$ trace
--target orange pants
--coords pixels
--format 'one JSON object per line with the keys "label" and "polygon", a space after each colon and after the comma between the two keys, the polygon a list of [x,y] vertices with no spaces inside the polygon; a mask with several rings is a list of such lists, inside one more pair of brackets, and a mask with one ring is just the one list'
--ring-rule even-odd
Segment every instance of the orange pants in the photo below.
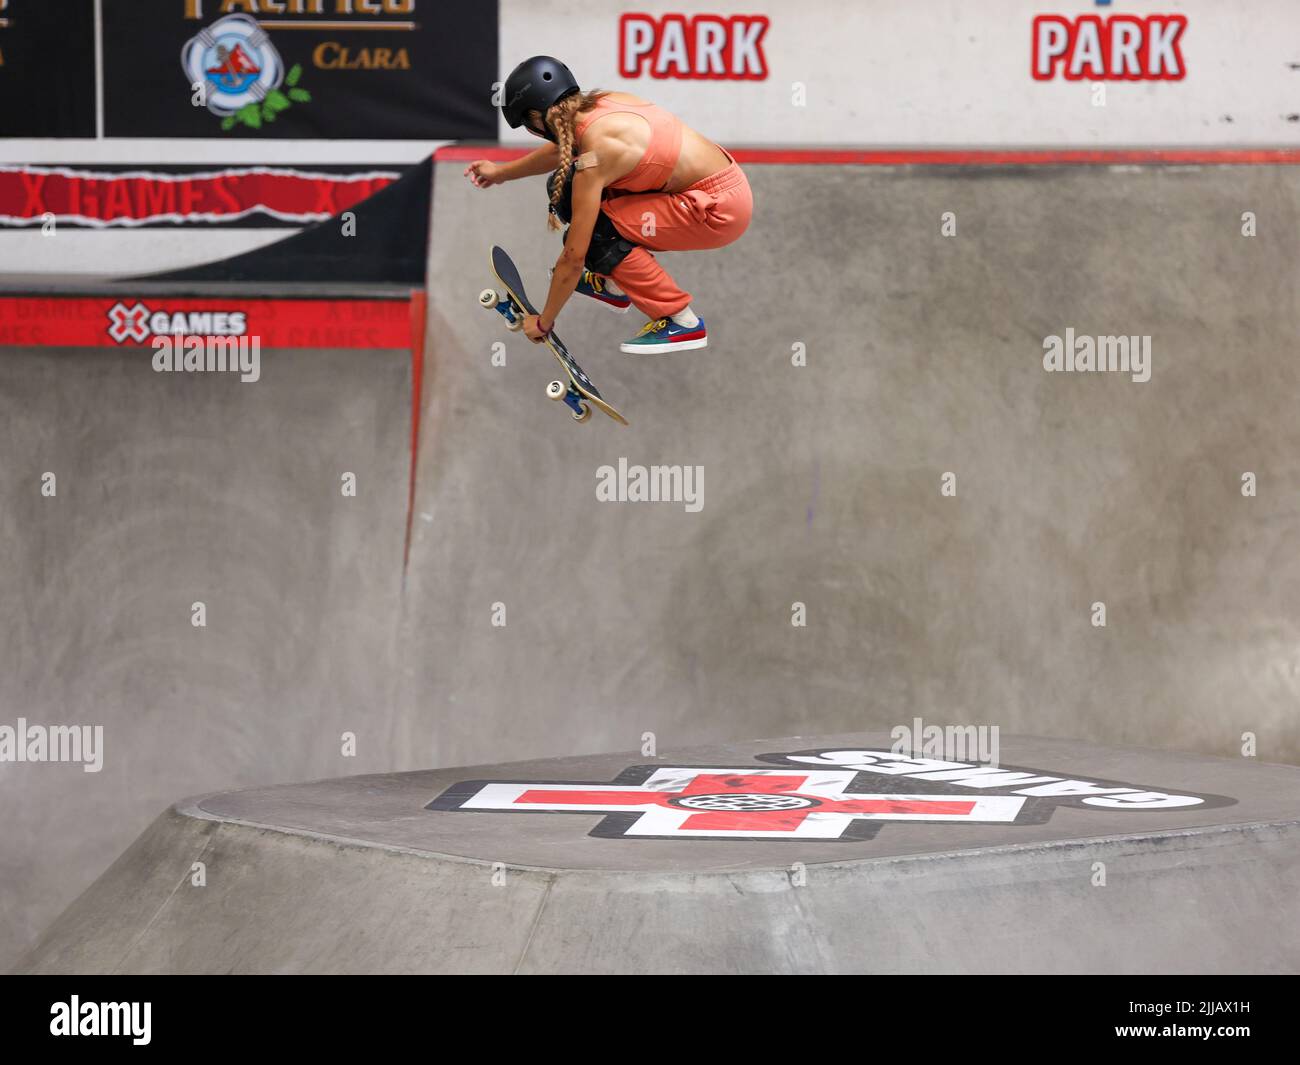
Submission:
{"label": "orange pants", "polygon": [[602,208],[625,238],[638,245],[623,259],[610,276],[631,299],[632,305],[652,319],[670,316],[690,305],[691,295],[680,288],[650,252],[655,251],[701,250],[726,246],[742,236],[751,221],[753,202],[750,186],[740,166],[733,160],[726,168],[677,193],[657,192],[616,194],[604,200]]}

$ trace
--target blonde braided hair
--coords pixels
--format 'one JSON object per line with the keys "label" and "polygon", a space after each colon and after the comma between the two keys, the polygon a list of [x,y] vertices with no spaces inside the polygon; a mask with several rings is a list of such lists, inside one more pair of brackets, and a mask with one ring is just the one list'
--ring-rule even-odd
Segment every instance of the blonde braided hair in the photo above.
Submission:
{"label": "blonde braided hair", "polygon": [[[559,150],[559,162],[550,201],[553,208],[558,205],[564,195],[569,179],[569,169],[573,161],[576,139],[576,123],[578,115],[591,110],[606,91],[594,90],[572,94],[548,109],[545,119],[547,126],[555,133],[557,146]],[[549,227],[554,230],[561,229],[561,223],[553,210],[548,217]]]}

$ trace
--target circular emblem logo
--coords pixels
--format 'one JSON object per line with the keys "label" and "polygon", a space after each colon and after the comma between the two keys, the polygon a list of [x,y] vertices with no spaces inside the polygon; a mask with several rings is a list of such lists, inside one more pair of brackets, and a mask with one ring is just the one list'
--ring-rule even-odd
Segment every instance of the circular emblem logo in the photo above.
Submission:
{"label": "circular emblem logo", "polygon": [[221,117],[232,115],[248,104],[261,101],[283,81],[285,71],[282,59],[264,31],[253,18],[242,14],[233,14],[222,18],[187,42],[182,51],[182,65],[191,85],[205,83],[208,109]]}
{"label": "circular emblem logo", "polygon": [[817,800],[797,795],[757,793],[708,794],[684,796],[669,800],[671,805],[698,810],[740,812],[766,812],[798,809],[821,805]]}

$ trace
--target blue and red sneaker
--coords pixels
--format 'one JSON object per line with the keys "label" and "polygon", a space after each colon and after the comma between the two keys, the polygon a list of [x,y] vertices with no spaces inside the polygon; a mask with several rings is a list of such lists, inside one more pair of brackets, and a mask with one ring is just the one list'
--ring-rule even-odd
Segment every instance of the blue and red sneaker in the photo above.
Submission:
{"label": "blue and red sneaker", "polygon": [[626,353],[660,353],[703,348],[707,346],[707,332],[703,318],[699,318],[696,324],[690,327],[678,325],[670,317],[649,321],[634,338],[621,344],[619,349]]}
{"label": "blue and red sneaker", "polygon": [[608,279],[585,268],[574,291],[579,294],[591,297],[610,309],[624,314],[632,304],[630,298],[622,292],[610,292],[609,287],[610,283]]}

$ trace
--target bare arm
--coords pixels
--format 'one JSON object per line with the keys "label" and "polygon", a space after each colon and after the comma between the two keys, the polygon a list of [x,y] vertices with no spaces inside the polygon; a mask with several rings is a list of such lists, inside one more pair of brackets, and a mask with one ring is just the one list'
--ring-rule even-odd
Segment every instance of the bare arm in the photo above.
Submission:
{"label": "bare arm", "polygon": [[468,165],[464,173],[476,187],[485,188],[508,181],[530,176],[534,176],[554,171],[559,165],[559,147],[552,143],[547,143],[521,158],[502,164],[497,164],[485,159],[475,160]]}
{"label": "bare arm", "polygon": [[559,166],[559,150],[557,145],[548,142],[521,158],[504,164],[500,168],[504,175],[503,180],[511,180],[553,172]]}

